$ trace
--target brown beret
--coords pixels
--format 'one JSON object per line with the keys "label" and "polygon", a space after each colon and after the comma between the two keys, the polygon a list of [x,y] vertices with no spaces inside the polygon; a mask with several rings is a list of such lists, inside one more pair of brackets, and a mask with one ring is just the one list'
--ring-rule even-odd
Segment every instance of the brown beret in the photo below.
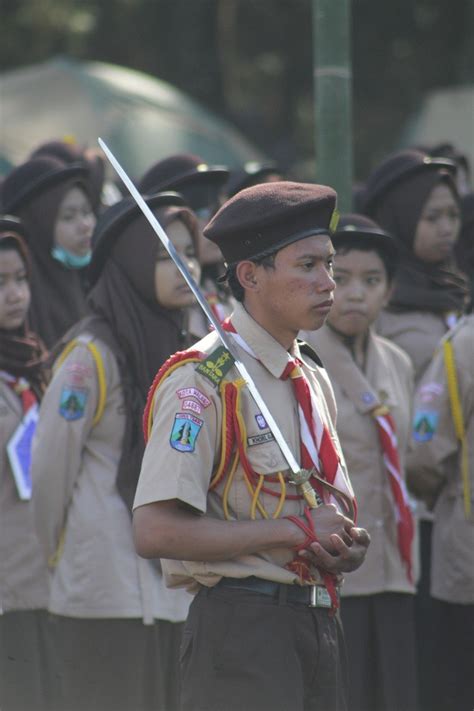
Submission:
{"label": "brown beret", "polygon": [[204,229],[204,235],[219,247],[227,263],[231,264],[247,259],[251,259],[279,249],[293,242],[315,234],[330,233],[335,226],[334,219],[337,195],[332,188],[320,185],[282,181],[257,185],[242,190],[224,204]]}

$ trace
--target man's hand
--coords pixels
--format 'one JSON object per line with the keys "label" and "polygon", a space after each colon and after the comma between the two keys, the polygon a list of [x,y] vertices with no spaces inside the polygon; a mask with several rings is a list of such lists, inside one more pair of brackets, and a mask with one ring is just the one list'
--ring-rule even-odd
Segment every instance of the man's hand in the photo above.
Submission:
{"label": "man's hand", "polygon": [[351,544],[347,545],[345,541],[337,534],[332,534],[330,537],[335,554],[331,554],[319,543],[312,543],[307,550],[301,554],[310,559],[313,565],[330,573],[337,574],[353,571],[360,567],[365,558],[370,541],[370,534],[364,529],[352,526],[350,532]]}
{"label": "man's hand", "polygon": [[[325,504],[311,510],[311,515],[313,520],[314,528],[320,544],[328,553],[336,555],[340,552],[334,541],[343,541],[349,548],[353,543],[353,538],[350,533],[354,525],[353,521],[338,511],[335,505],[331,504]],[[333,541],[334,534],[336,539]]]}

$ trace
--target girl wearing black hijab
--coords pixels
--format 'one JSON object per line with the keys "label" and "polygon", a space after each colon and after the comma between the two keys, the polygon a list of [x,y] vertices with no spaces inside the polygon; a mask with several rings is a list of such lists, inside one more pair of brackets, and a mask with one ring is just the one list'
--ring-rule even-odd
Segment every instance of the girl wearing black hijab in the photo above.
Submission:
{"label": "girl wearing black hijab", "polygon": [[465,310],[467,290],[465,282],[454,266],[453,256],[461,225],[460,202],[454,177],[456,165],[447,158],[432,158],[416,150],[405,150],[390,156],[370,175],[366,185],[365,212],[398,240],[401,246],[400,262],[389,303],[378,322],[378,332],[396,343],[408,353],[415,368],[415,378],[419,380],[430,361],[439,340]]}
{"label": "girl wearing black hijab", "polygon": [[30,324],[50,349],[86,312],[86,291],[85,268],[90,262],[92,233],[96,221],[91,204],[88,171],[84,163],[65,163],[49,155],[32,159],[15,168],[6,178],[2,186],[1,198],[3,209],[18,216],[24,225],[26,238],[32,255],[32,300],[30,312]]}
{"label": "girl wearing black hijab", "polygon": [[12,711],[22,711],[27,708],[46,710],[49,706],[52,678],[47,616],[48,590],[47,568],[35,533],[28,462],[30,448],[28,432],[35,426],[38,406],[46,386],[46,372],[44,366],[47,353],[39,338],[29,328],[26,317],[30,301],[29,280],[30,276],[29,261],[26,245],[21,236],[23,230],[19,221],[12,217],[0,216],[0,610],[0,707]]}
{"label": "girl wearing black hijab", "polygon": [[[158,564],[137,557],[133,544],[131,508],[143,453],[142,416],[148,390],[158,369],[172,353],[187,346],[186,309],[195,299],[133,200],[124,199],[102,215],[96,228],[90,274],[92,286],[88,301],[92,313],[68,333],[68,345],[56,362],[52,381],[45,395],[33,451],[32,469],[36,484],[34,500],[40,540],[48,556],[52,572],[49,608],[56,621],[56,636],[63,693],[58,708],[81,711],[173,711],[177,706],[177,661],[182,622],[186,617],[190,598],[185,591],[170,591],[165,587]],[[196,279],[200,278],[196,251],[198,232],[196,219],[175,193],[145,198]]]}
{"label": "girl wearing black hijab", "polygon": [[[429,364],[440,340],[464,312],[468,298],[468,289],[464,279],[454,266],[454,251],[459,235],[461,224],[460,201],[455,180],[455,164],[447,158],[434,158],[415,150],[404,150],[390,156],[370,175],[366,185],[365,211],[399,241],[401,248],[399,265],[389,303],[377,321],[377,332],[395,343],[409,354],[415,369],[415,382],[419,381]],[[432,517],[419,502],[421,574],[418,586],[415,612],[417,639],[418,684],[422,711],[429,711],[435,706],[431,694],[435,672],[433,662],[435,612],[432,599],[429,595]],[[416,472],[408,471],[408,480],[413,493],[417,494]]]}

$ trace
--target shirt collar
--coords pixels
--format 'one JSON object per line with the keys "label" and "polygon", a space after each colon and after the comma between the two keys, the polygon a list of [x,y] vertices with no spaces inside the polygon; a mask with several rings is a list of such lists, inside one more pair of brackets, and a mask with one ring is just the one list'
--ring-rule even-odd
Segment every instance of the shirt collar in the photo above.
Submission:
{"label": "shirt collar", "polygon": [[301,358],[297,340],[294,341],[289,351],[285,350],[283,346],[277,341],[259,324],[254,320],[241,303],[237,303],[231,318],[232,323],[238,333],[252,350],[256,357],[269,372],[276,378],[280,378],[284,371],[290,358]]}

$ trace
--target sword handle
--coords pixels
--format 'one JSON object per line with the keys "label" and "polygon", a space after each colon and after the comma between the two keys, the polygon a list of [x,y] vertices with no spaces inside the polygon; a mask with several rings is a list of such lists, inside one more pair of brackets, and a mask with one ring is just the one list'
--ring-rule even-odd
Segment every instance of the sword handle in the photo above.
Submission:
{"label": "sword handle", "polygon": [[308,506],[312,509],[316,508],[323,503],[321,498],[311,485],[309,479],[315,474],[314,470],[301,469],[296,472],[294,472],[290,480],[294,484],[296,485],[298,491],[304,498]]}

